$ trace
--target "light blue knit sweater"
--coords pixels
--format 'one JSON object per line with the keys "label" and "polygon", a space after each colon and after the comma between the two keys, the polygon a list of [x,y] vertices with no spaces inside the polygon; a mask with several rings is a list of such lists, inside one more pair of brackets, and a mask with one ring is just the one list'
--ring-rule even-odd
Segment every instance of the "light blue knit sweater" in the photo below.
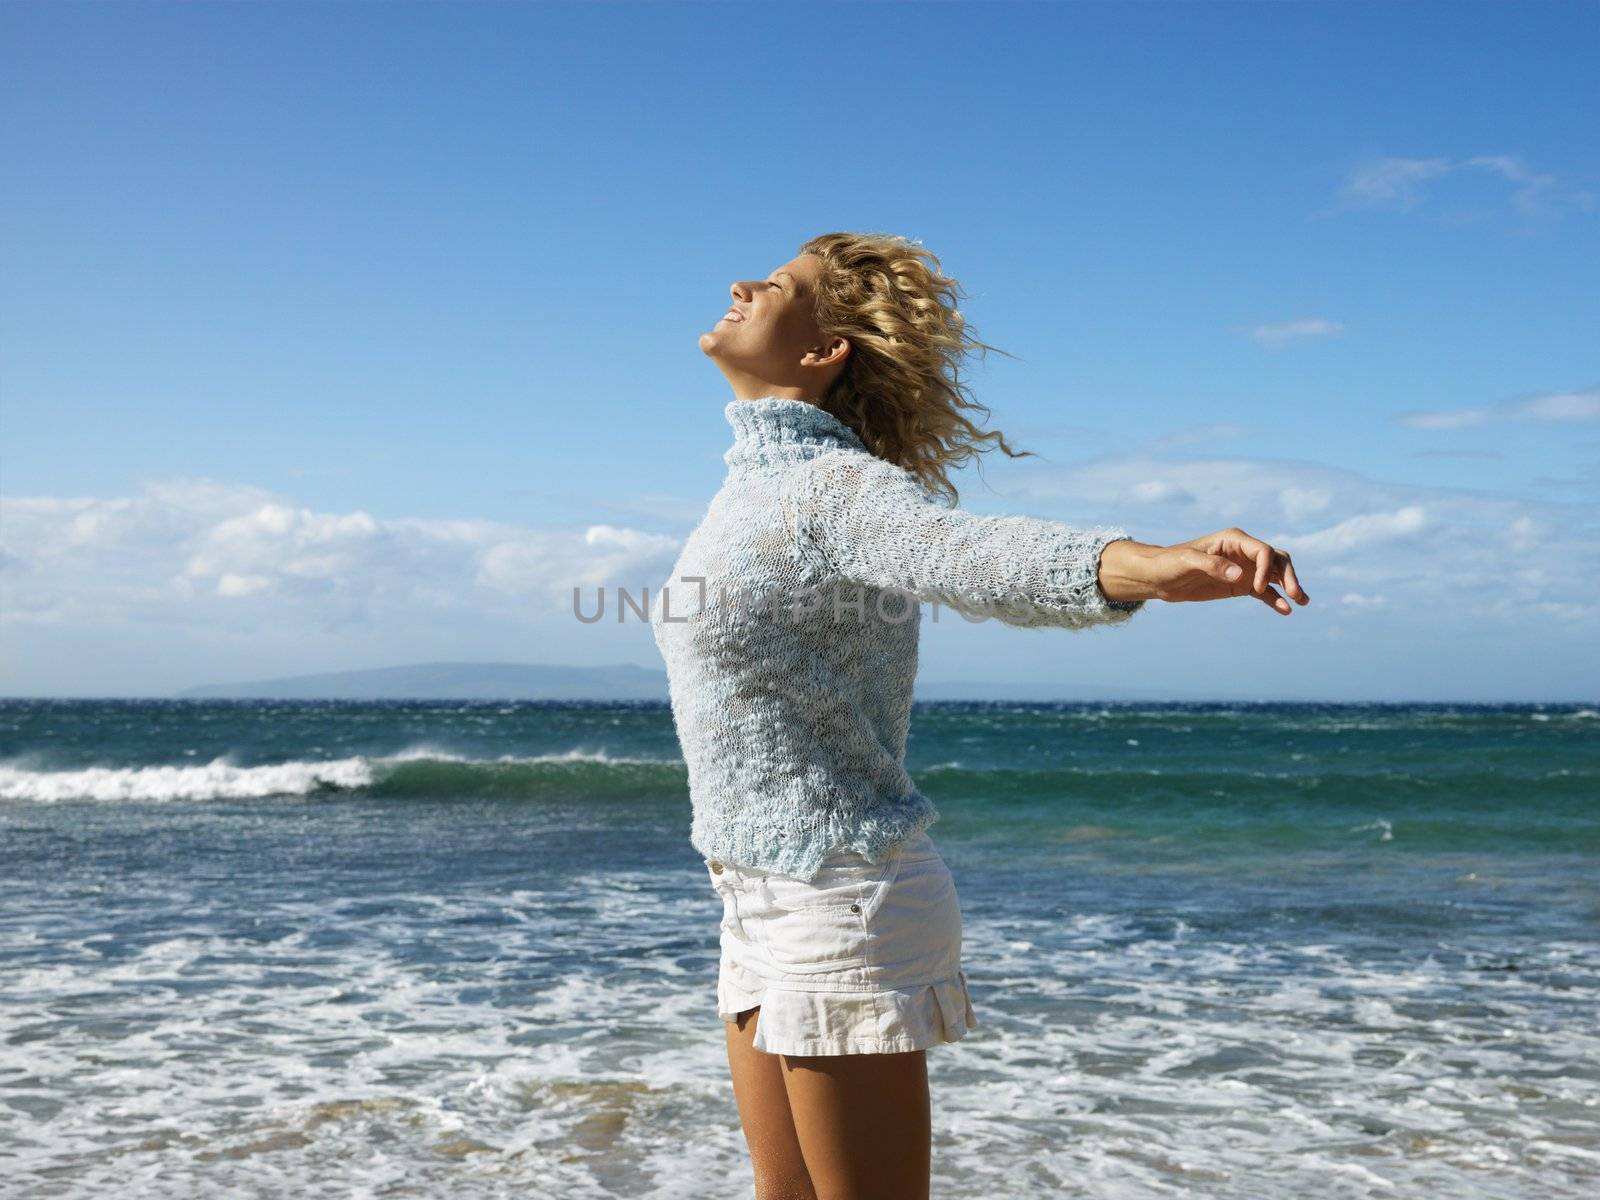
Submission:
{"label": "light blue knit sweater", "polygon": [[652,632],[667,666],[672,713],[687,768],[693,814],[691,842],[703,857],[810,880],[829,851],[850,848],[877,862],[894,846],[938,819],[936,806],[914,786],[904,764],[923,601],[946,605],[972,618],[994,617],[1014,626],[1076,629],[1126,621],[1144,602],[1109,602],[1098,586],[1098,559],[1105,544],[1128,536],[1121,528],[1080,528],[1033,516],[979,516],[935,500],[909,471],[871,454],[850,427],[809,401],[772,397],[728,402],[725,411],[735,439],[724,455],[728,474],[651,605]]}

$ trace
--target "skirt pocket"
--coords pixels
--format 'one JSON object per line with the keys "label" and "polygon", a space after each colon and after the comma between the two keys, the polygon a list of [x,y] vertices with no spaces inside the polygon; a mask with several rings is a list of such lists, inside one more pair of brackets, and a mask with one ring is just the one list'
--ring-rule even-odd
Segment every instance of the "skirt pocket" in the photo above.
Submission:
{"label": "skirt pocket", "polygon": [[933,857],[903,864],[892,888],[885,893],[882,906],[873,924],[872,959],[876,975],[898,987],[912,987],[951,978],[959,972],[962,943],[962,913],[953,877],[943,858]]}
{"label": "skirt pocket", "polygon": [[720,926],[723,937],[730,938],[749,946],[752,942],[741,906],[748,907],[750,902],[749,897],[734,880],[731,873],[722,863],[708,859],[706,864],[712,887],[723,902],[723,915]]}
{"label": "skirt pocket", "polygon": [[764,875],[754,882],[760,898],[752,924],[761,945],[775,964],[796,975],[867,966],[871,921],[900,867],[899,854],[892,854],[882,862],[873,865],[856,855],[839,864],[826,864],[810,882],[779,875]]}

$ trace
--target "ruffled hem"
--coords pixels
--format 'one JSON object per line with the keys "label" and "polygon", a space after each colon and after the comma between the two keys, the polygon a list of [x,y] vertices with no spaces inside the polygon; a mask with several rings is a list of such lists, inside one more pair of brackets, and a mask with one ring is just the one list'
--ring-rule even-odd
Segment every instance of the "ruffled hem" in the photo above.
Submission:
{"label": "ruffled hem", "polygon": [[752,1046],[765,1053],[810,1056],[918,1051],[939,1044],[957,1042],[977,1026],[964,970],[947,979],[910,988],[854,991],[819,991],[797,990],[766,984],[752,975],[744,985],[725,967],[718,981],[718,1007],[724,1021],[759,1005],[761,1010]]}

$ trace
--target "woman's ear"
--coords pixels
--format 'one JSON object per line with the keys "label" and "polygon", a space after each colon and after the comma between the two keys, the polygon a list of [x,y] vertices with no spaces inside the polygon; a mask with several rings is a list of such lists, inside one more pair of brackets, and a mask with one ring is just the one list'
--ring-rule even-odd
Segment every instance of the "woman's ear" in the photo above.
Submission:
{"label": "woman's ear", "polygon": [[850,343],[845,338],[835,338],[825,346],[818,346],[808,352],[806,360],[808,365],[825,366],[845,362],[850,352]]}

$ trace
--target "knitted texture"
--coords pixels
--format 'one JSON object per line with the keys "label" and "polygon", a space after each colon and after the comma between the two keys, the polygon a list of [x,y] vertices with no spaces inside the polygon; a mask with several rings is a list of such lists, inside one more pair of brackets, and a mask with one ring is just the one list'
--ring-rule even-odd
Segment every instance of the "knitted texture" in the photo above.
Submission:
{"label": "knitted texture", "polygon": [[924,601],[946,606],[972,619],[995,618],[1015,627],[1079,629],[1125,622],[1144,602],[1110,602],[1098,586],[1098,561],[1105,544],[1130,536],[1118,527],[1079,527],[1022,515],[983,516],[942,505],[908,471],[870,453],[850,427],[808,401],[770,397],[732,401],[724,409],[735,439],[723,457],[729,471],[649,609],[652,631],[666,665],[673,718],[688,772],[694,848],[706,858],[810,880],[828,853],[844,848],[879,863],[894,846],[939,819],[937,809],[914,785],[904,765]]}

